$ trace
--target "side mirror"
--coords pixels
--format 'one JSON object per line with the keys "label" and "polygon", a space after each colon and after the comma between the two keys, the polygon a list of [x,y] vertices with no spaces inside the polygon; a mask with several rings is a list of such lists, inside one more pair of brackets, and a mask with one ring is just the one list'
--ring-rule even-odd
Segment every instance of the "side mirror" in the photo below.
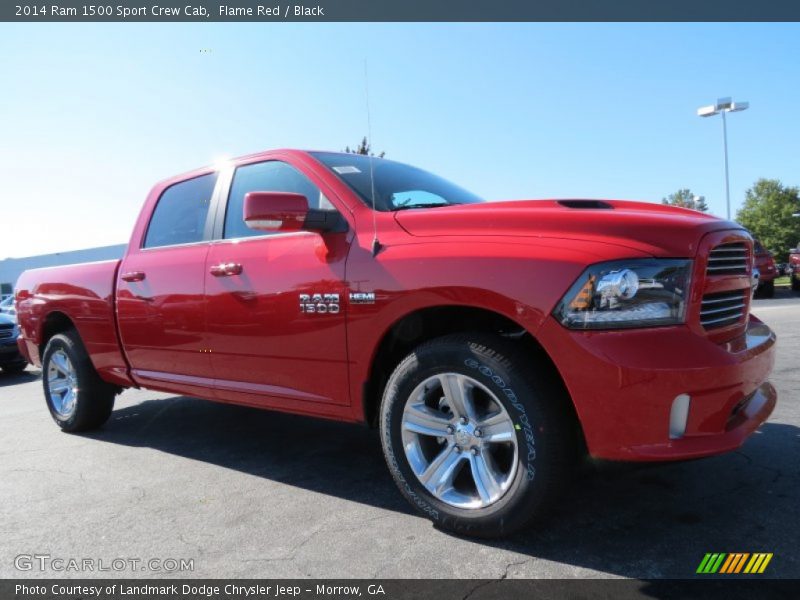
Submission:
{"label": "side mirror", "polygon": [[250,192],[245,195],[243,210],[243,220],[250,228],[265,231],[298,231],[303,229],[309,210],[307,198],[300,194],[281,192]]}
{"label": "side mirror", "polygon": [[244,222],[252,229],[274,232],[287,232],[304,230],[309,231],[342,233],[348,230],[347,222],[338,211],[332,210],[309,209],[307,198],[301,194],[285,192],[258,192],[248,192],[244,197],[243,214]]}

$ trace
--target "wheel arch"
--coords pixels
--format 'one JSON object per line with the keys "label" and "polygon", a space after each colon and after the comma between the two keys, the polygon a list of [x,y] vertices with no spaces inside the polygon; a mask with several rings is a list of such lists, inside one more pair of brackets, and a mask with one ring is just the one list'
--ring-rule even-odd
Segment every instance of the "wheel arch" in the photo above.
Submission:
{"label": "wheel arch", "polygon": [[65,313],[59,310],[52,310],[42,321],[39,336],[39,356],[43,357],[46,346],[50,339],[54,336],[69,330],[77,329],[73,320]]}
{"label": "wheel arch", "polygon": [[582,427],[573,402],[560,373],[544,347],[525,327],[503,314],[486,308],[460,305],[440,305],[417,309],[397,319],[382,335],[374,353],[368,371],[368,379],[363,385],[361,401],[364,419],[371,427],[377,426],[380,404],[386,382],[394,369],[414,348],[429,340],[449,334],[473,332],[493,334],[511,341],[536,367],[538,376],[542,377],[546,385],[563,399],[565,406],[574,417],[582,443]]}

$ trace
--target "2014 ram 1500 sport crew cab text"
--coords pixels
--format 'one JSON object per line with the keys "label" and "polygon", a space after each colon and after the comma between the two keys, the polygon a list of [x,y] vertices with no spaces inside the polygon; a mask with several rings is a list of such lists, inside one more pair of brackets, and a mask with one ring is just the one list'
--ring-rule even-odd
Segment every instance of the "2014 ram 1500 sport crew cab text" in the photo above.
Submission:
{"label": "2014 ram 1500 sport crew cab text", "polygon": [[585,452],[604,459],[650,461],[696,458],[736,449],[772,413],[777,395],[767,379],[774,363],[775,335],[750,313],[753,240],[739,225],[698,212],[648,203],[588,200],[488,202],[432,174],[397,162],[351,154],[281,150],[244,157],[222,167],[201,169],[157,184],[145,202],[123,260],[28,271],[19,279],[17,294],[21,350],[31,362],[42,365],[44,392],[51,415],[65,432],[96,428],[108,420],[116,394],[127,387],[140,387],[265,408],[378,426],[387,464],[402,494],[422,513],[444,528],[477,536],[505,535],[526,525],[557,497],[575,459]]}

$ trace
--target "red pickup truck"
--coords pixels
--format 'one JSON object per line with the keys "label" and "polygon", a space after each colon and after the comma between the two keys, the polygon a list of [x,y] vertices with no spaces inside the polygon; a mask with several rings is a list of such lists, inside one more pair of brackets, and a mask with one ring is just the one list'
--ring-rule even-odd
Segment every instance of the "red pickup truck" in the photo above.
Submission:
{"label": "red pickup truck", "polygon": [[775,293],[774,281],[778,276],[778,271],[772,253],[763,246],[758,239],[754,239],[754,265],[758,272],[758,281],[754,296],[757,298],[773,298]]}
{"label": "red pickup truck", "polygon": [[269,409],[363,423],[379,428],[387,464],[401,492],[416,509],[444,528],[477,536],[502,536],[525,526],[559,495],[577,458],[584,454],[614,460],[653,461],[696,458],[736,449],[770,416],[777,394],[767,380],[774,363],[775,335],[750,313],[753,240],[739,225],[694,211],[648,203],[589,200],[489,202],[428,172],[393,161],[350,154],[280,150],[253,155],[172,178],[155,186],[146,200],[123,260],[28,271],[19,279],[17,295],[21,350],[31,362],[42,365],[44,392],[51,415],[65,432],[97,428],[109,418],[117,392],[136,386]]}

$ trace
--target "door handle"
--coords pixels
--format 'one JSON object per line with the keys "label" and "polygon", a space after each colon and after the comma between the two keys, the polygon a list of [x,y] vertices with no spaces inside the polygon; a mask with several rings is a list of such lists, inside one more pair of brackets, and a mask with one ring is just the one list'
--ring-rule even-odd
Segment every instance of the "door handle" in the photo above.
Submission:
{"label": "door handle", "polygon": [[144,280],[146,276],[144,272],[140,271],[132,271],[121,274],[120,278],[124,281],[129,282],[139,282]]}
{"label": "door handle", "polygon": [[217,277],[238,275],[242,273],[243,269],[241,264],[235,263],[220,263],[222,264],[215,265],[210,268],[210,273]]}

